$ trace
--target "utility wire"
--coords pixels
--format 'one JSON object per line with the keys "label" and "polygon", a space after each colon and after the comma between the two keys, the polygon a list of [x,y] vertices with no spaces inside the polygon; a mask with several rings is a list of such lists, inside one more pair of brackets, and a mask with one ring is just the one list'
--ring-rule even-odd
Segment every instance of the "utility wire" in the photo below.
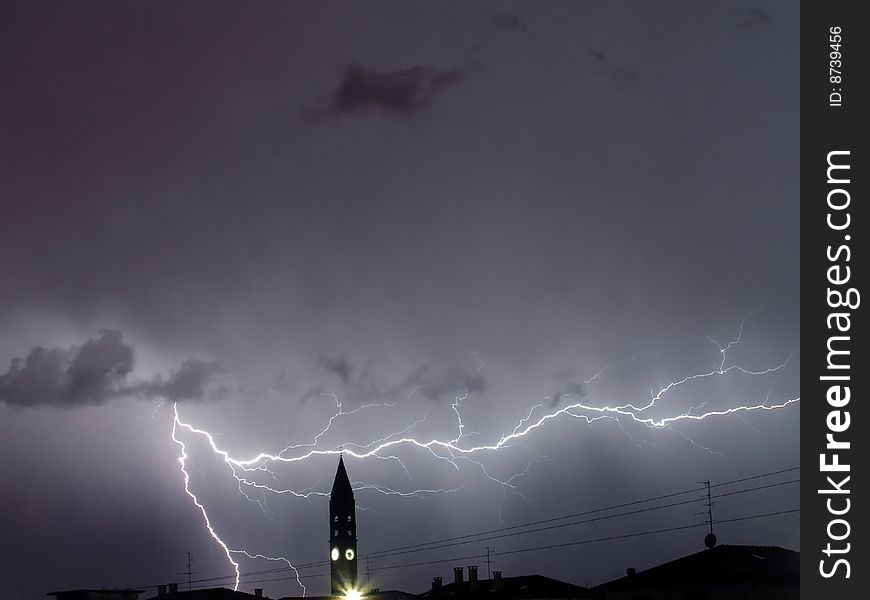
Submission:
{"label": "utility wire", "polygon": [[[507,555],[533,551],[537,551],[560,548],[571,546],[597,542],[628,538],[700,527],[705,527],[709,524],[705,521],[700,523],[664,529],[592,539],[520,549],[495,553],[498,555]],[[800,509],[790,509],[754,515],[739,517],[726,520],[719,520],[715,523],[727,523],[767,517],[800,512]]]}
{"label": "utility wire", "polygon": [[[706,488],[699,487],[682,491],[566,515],[500,528],[438,540],[386,549],[366,555],[371,558],[381,558],[449,547],[554,529],[626,516],[690,504],[704,499],[698,498],[609,515],[532,529],[525,531],[513,531],[539,524],[551,523],[573,517],[593,514],[701,491]],[[298,565],[241,573],[239,577],[245,577],[290,571],[297,571],[328,565],[330,561],[317,561]],[[718,483],[710,487],[720,487],[799,470],[799,466]],[[781,482],[718,494],[713,498],[720,498],[800,482],[799,478]],[[235,579],[234,575],[216,577],[193,580],[192,583],[213,582],[228,579]],[[512,531],[514,532],[488,537],[479,537],[487,534]],[[139,586],[138,589],[148,589],[155,586]]]}
{"label": "utility wire", "polygon": [[[675,497],[705,490],[705,487],[697,487],[681,491],[600,508],[525,523],[506,527],[482,531],[475,533],[410,545],[396,547],[367,554],[374,559],[383,553],[420,547],[438,543],[446,542],[528,527],[597,513]],[[799,466],[719,483],[710,487],[719,487],[793,471],[801,469]]]}
{"label": "utility wire", "polygon": [[783,469],[766,473],[749,476],[729,481],[712,484],[711,488],[721,487],[734,484],[780,474],[800,470],[800,466],[797,466]]}
{"label": "utility wire", "polygon": [[[401,554],[407,554],[444,548],[528,534],[595,522],[621,517],[636,515],[652,511],[681,506],[704,501],[705,497],[700,497],[671,503],[612,514],[530,529],[525,531],[516,531],[483,537],[446,543],[442,544],[376,555],[370,555],[374,558],[383,558]],[[798,479],[759,487],[742,490],[720,495],[712,496],[713,499],[728,496],[799,482]]]}
{"label": "utility wire", "polygon": [[[492,553],[497,556],[503,556],[521,553],[543,551],[579,545],[591,544],[638,537],[694,529],[708,526],[706,521],[692,524],[604,537],[594,538],[542,546],[522,548]],[[485,558],[487,554],[477,554],[442,559],[384,566],[373,570],[377,571],[413,567],[480,558]],[[721,520],[717,520],[716,523],[729,523],[788,514],[798,513],[801,509],[788,509],[760,514],[750,515]],[[295,575],[284,577],[245,581],[246,584],[291,580],[296,579]],[[299,575],[300,579],[310,579],[329,576],[331,573],[317,573],[319,574]],[[193,588],[206,588],[210,585],[200,585]]]}
{"label": "utility wire", "polygon": [[[398,555],[404,555],[424,551],[434,550],[491,540],[533,533],[606,520],[696,503],[706,499],[700,497],[681,501],[624,512],[538,528],[526,531],[518,531],[480,538],[452,542],[429,547],[400,550],[386,554],[380,554],[375,558],[385,558]],[[293,570],[297,572],[316,567],[328,566],[329,561],[317,561],[311,563],[250,572],[240,574],[240,577],[262,575]],[[756,491],[799,482],[799,478],[792,480],[724,493],[711,497],[718,498]],[[194,582],[201,582],[225,579],[234,579],[236,575],[232,575],[196,580]]]}
{"label": "utility wire", "polygon": [[[487,534],[505,532],[540,524],[545,524],[573,517],[589,515],[616,509],[697,492],[704,491],[707,487],[699,487],[682,491],[567,515],[469,534],[422,543],[397,547],[366,554],[366,558],[384,558],[392,556],[432,550],[526,534],[632,515],[699,502],[705,498],[698,498],[630,511],[560,524],[486,537],[480,537]],[[781,482],[718,494],[711,498],[721,498],[800,482],[799,478]],[[801,467],[794,467],[719,483],[712,487],[720,487],[794,471]],[[257,575],[292,570],[288,566],[242,574],[241,576]],[[328,565],[330,561],[317,561],[295,566],[296,570]]]}

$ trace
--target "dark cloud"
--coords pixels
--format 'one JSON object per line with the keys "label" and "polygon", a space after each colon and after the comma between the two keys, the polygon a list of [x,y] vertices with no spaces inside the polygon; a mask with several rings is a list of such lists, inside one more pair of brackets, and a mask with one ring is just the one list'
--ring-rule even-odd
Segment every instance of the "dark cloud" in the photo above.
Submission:
{"label": "dark cloud", "polygon": [[768,27],[771,25],[772,21],[770,14],[765,10],[761,8],[755,8],[748,11],[739,18],[734,24],[735,27],[739,29],[750,29]]}
{"label": "dark cloud", "polygon": [[586,397],[588,394],[584,385],[576,382],[569,382],[571,381],[562,383],[550,397],[550,402],[551,406],[555,406],[559,404],[564,400],[571,398],[579,398]]}
{"label": "dark cloud", "polygon": [[8,371],[0,377],[0,401],[10,405],[24,407],[41,405],[62,406],[76,406],[102,403],[119,393],[119,388],[133,368],[133,348],[123,342],[121,332],[116,330],[100,330],[98,337],[90,339],[80,346],[73,346],[67,349],[55,348],[48,349],[38,346],[32,349],[25,358],[14,358]]}
{"label": "dark cloud", "polygon": [[98,401],[108,397],[114,392],[115,385],[132,372],[134,364],[133,347],[123,342],[121,331],[116,330],[101,330],[98,338],[89,340],[74,350],[71,354],[70,362],[66,370],[68,387],[64,394],[74,402],[91,399]]}
{"label": "dark cloud", "polygon": [[486,21],[490,25],[495,28],[507,31],[527,31],[527,25],[525,19],[512,12],[508,12],[487,3],[480,2],[478,6],[482,12]]}
{"label": "dark cloud", "polygon": [[372,108],[376,108],[398,114],[413,114],[427,107],[432,100],[441,90],[457,81],[461,75],[460,70],[439,70],[432,67],[419,65],[407,69],[390,72],[382,72],[355,65],[347,68],[343,78],[338,87],[333,93],[330,108],[326,112],[308,111],[309,116],[325,116],[331,114],[356,112]]}
{"label": "dark cloud", "polygon": [[39,346],[32,349],[25,358],[13,358],[7,372],[0,376],[0,401],[8,405],[22,407],[48,406],[71,407],[102,404],[112,399],[129,396],[146,397],[161,397],[172,400],[200,399],[204,397],[208,383],[213,375],[222,370],[217,364],[194,359],[187,359],[165,379],[159,375],[148,381],[128,383],[127,379],[134,369],[134,347],[124,342],[121,331],[104,329],[98,335],[82,344],[65,348],[46,348]]}
{"label": "dark cloud", "polygon": [[759,23],[765,25],[769,25],[771,21],[770,15],[765,10],[760,8],[756,8],[749,11],[750,16],[755,19]]}
{"label": "dark cloud", "polygon": [[403,388],[417,388],[426,399],[437,401],[445,397],[453,397],[466,393],[484,392],[486,388],[486,379],[478,372],[470,372],[455,366],[433,373],[429,369],[427,364],[417,369],[404,381]]}
{"label": "dark cloud", "polygon": [[[471,372],[461,367],[452,366],[437,370],[426,364],[416,369],[406,377],[395,384],[380,376],[371,367],[357,368],[345,357],[337,358],[319,356],[317,362],[328,374],[337,376],[344,386],[341,395],[342,401],[357,404],[379,402],[394,402],[418,393],[428,400],[438,401],[445,397],[451,400],[461,394],[483,392],[487,389],[486,380],[479,372]],[[313,398],[321,396],[335,396],[326,384],[310,386],[300,399],[303,403]]]}
{"label": "dark cloud", "polygon": [[289,376],[286,371],[281,371],[273,380],[270,387],[273,392],[285,395],[298,391],[298,385],[290,380]]}
{"label": "dark cloud", "polygon": [[[317,363],[327,374],[337,377],[343,385],[342,400],[354,403],[366,403],[396,400],[403,388],[388,384],[385,380],[376,374],[370,366],[355,367],[347,357],[339,357],[335,358],[321,355],[317,359]],[[302,403],[316,396],[326,396],[335,397],[326,383],[309,387],[301,399]]]}
{"label": "dark cloud", "polygon": [[489,20],[492,25],[498,29],[524,31],[528,28],[524,20],[520,17],[514,14],[493,10],[489,14]]}
{"label": "dark cloud", "polygon": [[312,398],[320,396],[329,393],[323,387],[319,386],[313,386],[308,389],[303,395],[300,402],[304,403]]}
{"label": "dark cloud", "polygon": [[588,49],[587,52],[594,58],[599,61],[605,61],[607,57],[601,52],[597,50],[593,49]]}
{"label": "dark cloud", "polygon": [[346,357],[331,357],[320,355],[317,359],[318,365],[324,369],[328,373],[336,376],[341,380],[343,384],[347,385],[349,381],[354,368]]}
{"label": "dark cloud", "polygon": [[130,393],[142,396],[150,397],[157,396],[173,401],[188,400],[199,400],[204,398],[208,391],[208,385],[214,375],[225,371],[219,364],[195,359],[187,359],[182,363],[181,367],[173,371],[168,378],[164,379],[159,375],[149,381],[137,384],[128,389]]}
{"label": "dark cloud", "polygon": [[605,53],[596,49],[588,48],[587,52],[591,58],[595,61],[594,71],[600,77],[609,81],[617,88],[623,90],[628,88],[634,84],[638,79],[638,75],[636,71],[618,63]]}

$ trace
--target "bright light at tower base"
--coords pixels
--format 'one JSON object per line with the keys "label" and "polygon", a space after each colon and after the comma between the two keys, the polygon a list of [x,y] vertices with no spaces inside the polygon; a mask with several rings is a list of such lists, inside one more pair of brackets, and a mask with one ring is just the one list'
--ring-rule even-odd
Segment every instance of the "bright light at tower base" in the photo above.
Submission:
{"label": "bright light at tower base", "polygon": [[362,600],[364,594],[360,590],[354,589],[350,589],[344,592],[343,600]]}

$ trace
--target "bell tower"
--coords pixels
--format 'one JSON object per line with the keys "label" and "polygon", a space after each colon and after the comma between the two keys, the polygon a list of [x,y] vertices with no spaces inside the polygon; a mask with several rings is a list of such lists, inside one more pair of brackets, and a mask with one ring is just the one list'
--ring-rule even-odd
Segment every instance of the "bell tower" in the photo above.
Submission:
{"label": "bell tower", "polygon": [[356,589],[358,584],[357,573],[357,548],[355,506],[353,491],[343,461],[341,456],[330,495],[329,506],[330,536],[331,594],[335,596],[342,596],[349,590]]}

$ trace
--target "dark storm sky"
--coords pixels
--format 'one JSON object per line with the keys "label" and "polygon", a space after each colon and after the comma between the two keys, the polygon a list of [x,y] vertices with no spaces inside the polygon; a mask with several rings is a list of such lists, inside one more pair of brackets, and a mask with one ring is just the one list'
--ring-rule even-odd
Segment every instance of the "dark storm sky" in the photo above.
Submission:
{"label": "dark storm sky", "polygon": [[[455,438],[454,397],[470,392],[462,410],[471,445],[495,443],[540,401],[547,412],[581,398],[593,405],[642,404],[667,383],[720,365],[714,340],[733,341],[745,316],[744,338],[728,359],[757,371],[781,364],[798,346],[798,6],[791,2],[76,2],[12,1],[0,20],[0,439],[2,539],[0,546],[0,597],[33,599],[52,589],[141,585],[177,580],[190,550],[200,577],[227,575],[228,564],[184,490],[170,431],[174,401],[185,421],[214,432],[220,446],[241,458],[310,440],[325,426],[339,397],[346,412],[369,403],[391,404],[338,419],[319,447],[377,440],[426,416],[412,436]],[[358,491],[360,553],[617,503],[797,465],[799,403],[779,410],[731,415],[654,430],[629,422],[555,418],[511,448],[477,455],[458,470],[422,451],[402,447],[395,460],[347,459],[351,479],[400,491],[443,488],[456,491],[410,498]],[[192,485],[227,545],[307,563],[326,558],[326,500],[267,495],[268,515],[242,496],[226,468],[196,435],[187,437]],[[586,585],[700,549],[701,530],[502,558],[494,566],[509,574],[539,573]],[[659,410],[659,418],[702,405],[711,410],[798,397],[798,353],[786,367],[766,376],[725,375],[682,387]],[[685,524],[699,519],[692,508],[491,542],[501,550]],[[721,526],[721,541],[799,547],[798,518],[794,515]],[[721,500],[722,518],[798,507],[796,485]],[[276,469],[279,486],[328,491],[337,460],[331,455]],[[377,586],[420,591],[452,564],[377,573]],[[480,544],[414,556],[421,560],[478,554]],[[273,597],[300,593],[294,582],[263,583]],[[244,572],[276,566],[266,561],[240,561]],[[593,384],[580,385],[603,367],[618,364]],[[308,591],[325,592],[327,580],[313,578]]]}

